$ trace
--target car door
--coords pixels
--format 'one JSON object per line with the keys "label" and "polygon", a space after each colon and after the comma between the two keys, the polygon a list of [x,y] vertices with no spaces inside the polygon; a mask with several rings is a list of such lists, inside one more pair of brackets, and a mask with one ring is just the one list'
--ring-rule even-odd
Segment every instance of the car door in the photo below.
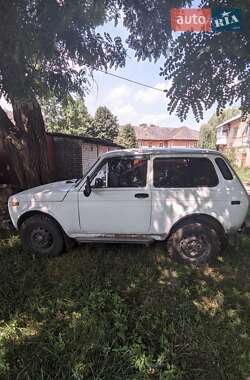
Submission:
{"label": "car door", "polygon": [[145,234],[149,231],[151,212],[151,193],[147,178],[148,169],[148,157],[144,156],[119,157],[115,156],[103,160],[96,169],[90,178],[91,184],[91,193],[87,198],[82,189],[79,194],[79,205],[80,227],[82,233],[99,234]]}
{"label": "car door", "polygon": [[198,214],[210,215],[218,219],[221,214],[221,208],[224,204],[218,177],[213,164],[209,157],[205,154],[203,155],[181,154],[177,156],[172,155],[155,157],[153,161],[153,175],[152,198],[152,220],[151,222],[152,228],[151,232],[155,234],[169,233],[174,224],[189,215]]}

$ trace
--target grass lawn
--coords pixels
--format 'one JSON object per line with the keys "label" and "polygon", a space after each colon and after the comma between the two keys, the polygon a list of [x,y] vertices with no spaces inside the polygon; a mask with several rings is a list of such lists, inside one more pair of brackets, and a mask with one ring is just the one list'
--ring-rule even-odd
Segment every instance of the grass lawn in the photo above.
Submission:
{"label": "grass lawn", "polygon": [[148,248],[134,245],[85,245],[55,259],[33,259],[22,251],[19,240],[16,236],[1,238],[0,246],[0,379],[54,380],[69,379],[119,380],[172,379],[201,379],[214,380],[218,379],[237,380],[250,378],[250,239],[243,238],[239,253],[229,252],[201,269],[188,268],[167,259],[163,245],[157,244]]}

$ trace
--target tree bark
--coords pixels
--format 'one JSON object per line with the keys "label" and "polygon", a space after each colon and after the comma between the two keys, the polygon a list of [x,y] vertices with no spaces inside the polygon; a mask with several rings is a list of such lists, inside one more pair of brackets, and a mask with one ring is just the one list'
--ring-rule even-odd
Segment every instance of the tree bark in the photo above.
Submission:
{"label": "tree bark", "polygon": [[0,138],[1,142],[2,154],[5,158],[5,165],[9,166],[10,176],[12,184],[17,185],[20,189],[27,188],[27,182],[23,165],[22,164],[23,149],[22,145],[22,141],[20,140],[20,136],[14,125],[8,117],[2,108],[0,106]]}
{"label": "tree bark", "polygon": [[12,99],[13,114],[15,122],[15,126],[10,120],[2,108],[0,106],[0,137],[3,142],[5,152],[9,156],[10,164],[18,180],[19,184],[22,189],[50,182],[51,178],[51,171],[48,158],[48,152],[45,128],[40,106],[34,97],[32,99],[26,102],[20,102],[16,99]]}
{"label": "tree bark", "polygon": [[21,135],[21,139],[25,154],[23,156],[23,164],[26,178],[27,186],[31,187],[50,182],[51,178],[51,172],[48,157],[48,151],[45,128],[40,106],[34,96],[30,101],[20,103],[17,99],[12,99],[13,114],[16,128]]}

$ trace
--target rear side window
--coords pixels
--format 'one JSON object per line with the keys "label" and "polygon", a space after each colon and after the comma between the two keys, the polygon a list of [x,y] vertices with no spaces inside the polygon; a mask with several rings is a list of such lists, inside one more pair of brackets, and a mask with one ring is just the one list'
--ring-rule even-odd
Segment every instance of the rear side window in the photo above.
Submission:
{"label": "rear side window", "polygon": [[219,168],[221,173],[224,178],[224,179],[228,180],[232,180],[233,178],[233,176],[228,166],[224,160],[222,158],[218,157],[215,160],[217,165]]}
{"label": "rear side window", "polygon": [[153,181],[156,188],[184,188],[207,187],[214,187],[218,185],[218,178],[216,172],[212,163],[209,159],[205,158],[194,157],[190,157],[184,158],[181,157],[177,158],[156,158],[153,165],[154,171]]}

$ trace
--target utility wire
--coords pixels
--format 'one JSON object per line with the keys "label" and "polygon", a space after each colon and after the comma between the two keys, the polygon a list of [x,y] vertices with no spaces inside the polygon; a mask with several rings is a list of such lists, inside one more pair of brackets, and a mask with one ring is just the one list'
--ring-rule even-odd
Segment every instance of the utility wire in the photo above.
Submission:
{"label": "utility wire", "polygon": [[111,76],[127,81],[138,85],[152,89],[157,91],[164,92],[166,91],[159,88],[153,87],[149,85],[139,82],[135,81],[136,80],[129,79],[125,77],[120,76],[106,71],[98,69],[95,69],[95,70]]}

